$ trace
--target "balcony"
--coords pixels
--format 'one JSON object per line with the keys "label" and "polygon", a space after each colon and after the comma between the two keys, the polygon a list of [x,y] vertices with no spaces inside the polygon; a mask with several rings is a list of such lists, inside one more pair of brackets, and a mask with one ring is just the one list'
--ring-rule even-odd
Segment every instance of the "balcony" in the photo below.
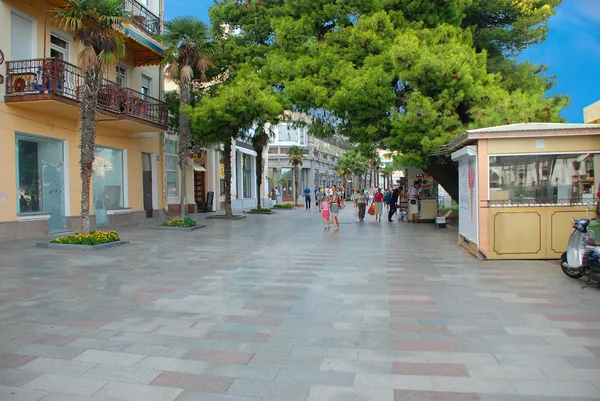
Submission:
{"label": "balcony", "polygon": [[160,33],[161,23],[160,18],[155,15],[148,9],[137,1],[135,0],[125,0],[125,8],[131,14],[131,23],[147,34],[154,37]]}
{"label": "balcony", "polygon": [[[5,102],[30,109],[40,113],[69,118],[79,118],[79,113],[81,98],[83,94],[83,73],[81,69],[74,65],[55,58],[12,61],[7,61],[6,88]],[[122,88],[112,81],[102,79],[97,101],[98,111],[98,124],[114,127],[118,131],[140,132],[157,131],[165,131],[168,127],[168,108],[164,102],[128,88]]]}

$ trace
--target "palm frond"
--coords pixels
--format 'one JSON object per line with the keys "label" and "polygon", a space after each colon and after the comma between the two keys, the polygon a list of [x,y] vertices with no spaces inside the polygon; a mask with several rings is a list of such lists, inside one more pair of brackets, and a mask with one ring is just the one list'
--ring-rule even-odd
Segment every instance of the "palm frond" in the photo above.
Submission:
{"label": "palm frond", "polygon": [[180,68],[179,77],[182,83],[183,84],[187,84],[192,81],[193,75],[193,69],[190,65],[186,65]]}

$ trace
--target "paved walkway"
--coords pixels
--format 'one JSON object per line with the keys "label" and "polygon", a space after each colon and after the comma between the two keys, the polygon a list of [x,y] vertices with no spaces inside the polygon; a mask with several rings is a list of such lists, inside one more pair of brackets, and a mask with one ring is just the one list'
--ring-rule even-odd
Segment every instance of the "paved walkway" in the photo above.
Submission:
{"label": "paved walkway", "polygon": [[129,246],[93,253],[36,249],[30,241],[0,243],[0,400],[82,401],[86,400],[319,401],[449,400],[517,401],[600,400],[600,291],[563,276],[556,262],[480,262],[456,246],[456,232],[422,225],[368,221],[356,224],[351,209],[342,210],[340,232],[324,232],[317,211],[280,211],[274,216],[253,215],[242,221],[206,220],[208,227],[192,233],[152,230],[150,226],[123,228],[121,236],[132,241]]}

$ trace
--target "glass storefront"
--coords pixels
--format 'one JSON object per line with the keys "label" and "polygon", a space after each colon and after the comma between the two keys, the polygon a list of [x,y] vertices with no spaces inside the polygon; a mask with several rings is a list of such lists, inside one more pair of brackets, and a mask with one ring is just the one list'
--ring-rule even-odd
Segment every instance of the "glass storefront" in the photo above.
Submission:
{"label": "glass storefront", "polygon": [[490,199],[495,200],[557,202],[584,200],[588,198],[593,199],[597,191],[595,167],[600,165],[599,154],[537,154],[535,155],[524,155],[490,156]]}
{"label": "glass storefront", "polygon": [[62,141],[54,140],[32,136],[16,134],[17,175],[18,193],[17,212],[22,214],[31,213],[50,213],[49,230],[53,232],[64,230],[66,226],[65,211],[64,150]]}
{"label": "glass storefront", "polygon": [[96,147],[93,165],[93,187],[92,191],[93,195],[92,200],[96,217],[96,222],[98,226],[103,226],[107,224],[107,219],[106,210],[109,209],[119,208],[124,206],[123,187],[123,151],[116,149]]}
{"label": "glass storefront", "polygon": [[243,182],[243,198],[247,199],[252,197],[252,171],[251,166],[252,160],[251,156],[246,154],[242,154],[242,160]]}

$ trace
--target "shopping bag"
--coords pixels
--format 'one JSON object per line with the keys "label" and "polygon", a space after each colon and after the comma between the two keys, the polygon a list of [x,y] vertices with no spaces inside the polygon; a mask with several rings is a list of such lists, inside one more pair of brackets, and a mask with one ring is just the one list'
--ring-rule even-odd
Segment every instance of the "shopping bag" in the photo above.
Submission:
{"label": "shopping bag", "polygon": [[373,205],[372,203],[368,210],[368,214],[372,216],[376,214],[376,211],[374,203]]}

